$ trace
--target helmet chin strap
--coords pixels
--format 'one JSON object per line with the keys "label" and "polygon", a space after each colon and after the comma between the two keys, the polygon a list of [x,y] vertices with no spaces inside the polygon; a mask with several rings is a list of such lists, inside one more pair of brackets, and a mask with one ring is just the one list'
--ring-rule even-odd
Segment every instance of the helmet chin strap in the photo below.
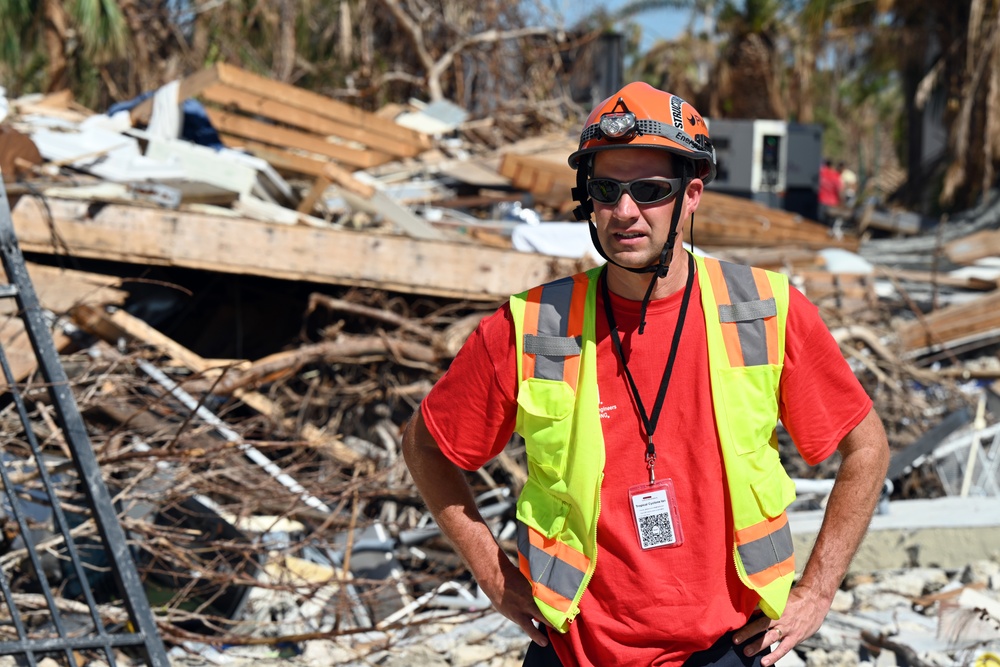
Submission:
{"label": "helmet chin strap", "polygon": [[626,267],[612,260],[606,253],[602,246],[596,230],[596,224],[588,222],[591,239],[597,251],[607,262],[625,270],[636,274],[653,273],[642,302],[640,314],[640,324],[638,330],[639,335],[643,334],[646,322],[646,314],[651,295],[658,279],[665,278],[668,274],[675,245],[683,200],[689,180],[687,164],[682,165],[682,176],[681,185],[677,197],[681,197],[681,202],[675,202],[671,217],[671,224],[666,243],[661,250],[657,263],[648,265],[640,268]]}

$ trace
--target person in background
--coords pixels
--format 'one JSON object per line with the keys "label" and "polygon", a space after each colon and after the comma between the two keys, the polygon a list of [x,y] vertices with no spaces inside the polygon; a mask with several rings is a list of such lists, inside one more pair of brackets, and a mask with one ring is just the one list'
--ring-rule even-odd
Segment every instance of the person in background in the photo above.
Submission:
{"label": "person in background", "polygon": [[853,207],[856,201],[858,180],[857,175],[842,161],[838,163],[837,171],[840,177],[842,188],[842,203],[844,206]]}
{"label": "person in background", "polygon": [[[703,117],[681,97],[633,82],[596,107],[584,124],[579,147],[568,159],[578,176],[573,195],[605,265],[519,293],[481,323],[404,429],[403,455],[423,500],[493,605],[531,638],[523,664],[528,667],[771,665],[819,628],[874,512],[889,461],[883,425],[816,309],[783,275],[695,255],[684,249],[705,186],[716,174],[715,152]],[[776,433],[779,417],[807,463],[815,464],[838,452],[841,462],[818,537],[798,581],[787,511],[796,491],[779,458]],[[523,436],[528,476],[517,502],[518,552],[516,565],[501,548],[476,506],[466,476],[500,454],[515,431]]]}
{"label": "person in background", "polygon": [[834,217],[830,211],[831,207],[839,207],[842,203],[842,182],[839,172],[833,168],[831,160],[825,159],[820,169],[819,186],[820,221],[830,225],[834,223]]}

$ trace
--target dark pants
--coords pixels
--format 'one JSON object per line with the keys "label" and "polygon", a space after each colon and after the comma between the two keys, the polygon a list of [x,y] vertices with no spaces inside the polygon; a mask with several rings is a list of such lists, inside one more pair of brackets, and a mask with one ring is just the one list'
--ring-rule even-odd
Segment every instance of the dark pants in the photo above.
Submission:
{"label": "dark pants", "polygon": [[[743,647],[736,647],[732,641],[732,632],[724,634],[711,648],[694,654],[684,663],[685,667],[760,667],[761,658],[771,652],[768,648],[753,657],[744,656]],[[529,647],[522,667],[563,667],[551,643],[546,648],[532,642]]]}

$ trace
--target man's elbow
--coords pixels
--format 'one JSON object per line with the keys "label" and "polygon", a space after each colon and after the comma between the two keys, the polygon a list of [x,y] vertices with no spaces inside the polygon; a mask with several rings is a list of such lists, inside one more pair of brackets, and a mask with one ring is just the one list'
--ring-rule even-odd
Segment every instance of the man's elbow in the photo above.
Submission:
{"label": "man's elbow", "polygon": [[440,450],[435,440],[429,431],[419,409],[418,409],[405,425],[402,436],[402,452],[405,463],[412,470],[413,466],[426,459],[429,454],[440,454]]}
{"label": "man's elbow", "polygon": [[873,475],[884,477],[888,469],[890,454],[887,437],[881,420],[873,407],[862,421],[843,438],[838,449],[846,461],[850,458],[864,459],[866,465],[871,471]]}

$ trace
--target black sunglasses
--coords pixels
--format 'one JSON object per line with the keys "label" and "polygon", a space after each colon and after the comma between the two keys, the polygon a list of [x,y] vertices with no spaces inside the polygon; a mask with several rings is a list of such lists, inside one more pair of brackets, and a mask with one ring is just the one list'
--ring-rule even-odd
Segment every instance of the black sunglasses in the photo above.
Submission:
{"label": "black sunglasses", "polygon": [[626,182],[608,178],[591,178],[587,184],[587,191],[590,197],[596,201],[607,205],[613,205],[618,202],[623,192],[627,192],[637,204],[650,204],[664,200],[675,194],[681,182],[682,178],[650,177]]}

